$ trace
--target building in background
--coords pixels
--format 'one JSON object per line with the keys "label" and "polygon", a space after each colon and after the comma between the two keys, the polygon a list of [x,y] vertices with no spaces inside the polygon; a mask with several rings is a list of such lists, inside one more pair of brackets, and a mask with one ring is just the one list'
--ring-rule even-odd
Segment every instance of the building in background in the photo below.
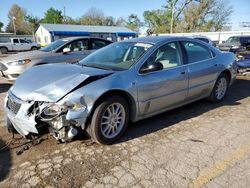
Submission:
{"label": "building in background", "polygon": [[78,25],[58,24],[41,24],[38,28],[35,33],[36,39],[37,42],[44,46],[50,43],[55,40],[62,38],[76,36],[88,36],[106,39],[114,42],[126,39],[137,37],[137,33],[125,27],[107,26],[100,26]]}

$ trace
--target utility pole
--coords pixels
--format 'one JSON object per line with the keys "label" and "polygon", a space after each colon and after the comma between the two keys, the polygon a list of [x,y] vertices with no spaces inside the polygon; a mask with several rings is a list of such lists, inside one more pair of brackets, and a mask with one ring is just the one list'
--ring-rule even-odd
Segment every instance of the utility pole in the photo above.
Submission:
{"label": "utility pole", "polygon": [[174,17],[175,8],[174,4],[171,4],[171,21],[170,25],[171,23],[170,28],[170,32],[172,35],[173,31],[173,27]]}
{"label": "utility pole", "polygon": [[16,34],[16,28],[15,23],[16,17],[14,15],[12,18],[13,26],[15,36]]}
{"label": "utility pole", "polygon": [[66,7],[64,5],[63,18],[65,24],[66,21]]}

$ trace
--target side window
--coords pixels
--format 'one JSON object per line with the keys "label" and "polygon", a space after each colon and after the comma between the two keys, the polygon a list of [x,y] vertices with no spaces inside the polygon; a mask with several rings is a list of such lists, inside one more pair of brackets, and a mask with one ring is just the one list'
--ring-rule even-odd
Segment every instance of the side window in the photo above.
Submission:
{"label": "side window", "polygon": [[96,39],[92,39],[92,49],[99,49],[103,47],[108,45],[109,44],[111,43],[105,41]]}
{"label": "side window", "polygon": [[13,39],[13,43],[19,43],[18,39]]}
{"label": "side window", "polygon": [[66,45],[60,50],[57,52],[62,52],[64,48],[69,48],[71,52],[72,51],[76,51],[74,52],[79,51],[83,51],[88,49],[88,39],[83,39],[81,40],[77,40],[70,43]]}
{"label": "side window", "polygon": [[20,39],[20,43],[29,43],[23,39]]}
{"label": "side window", "polygon": [[164,45],[157,49],[149,58],[146,62],[144,66],[147,66],[153,63],[160,63],[162,64],[164,69],[178,66],[183,64],[182,63],[180,53],[180,48],[178,44],[179,43],[173,42]]}
{"label": "side window", "polygon": [[193,63],[210,59],[213,57],[211,51],[206,47],[200,44],[193,42],[182,42],[183,45],[187,53],[188,61],[188,63]]}

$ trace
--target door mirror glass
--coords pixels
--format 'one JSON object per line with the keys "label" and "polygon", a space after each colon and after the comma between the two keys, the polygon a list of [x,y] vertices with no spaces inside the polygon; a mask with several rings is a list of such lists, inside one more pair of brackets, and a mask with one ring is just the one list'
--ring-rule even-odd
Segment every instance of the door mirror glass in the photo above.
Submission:
{"label": "door mirror glass", "polygon": [[63,54],[66,54],[70,52],[71,51],[70,48],[64,48],[63,50]]}
{"label": "door mirror glass", "polygon": [[147,73],[156,71],[163,70],[163,66],[162,63],[158,62],[157,62],[150,64],[145,67],[143,67],[140,69],[140,73]]}

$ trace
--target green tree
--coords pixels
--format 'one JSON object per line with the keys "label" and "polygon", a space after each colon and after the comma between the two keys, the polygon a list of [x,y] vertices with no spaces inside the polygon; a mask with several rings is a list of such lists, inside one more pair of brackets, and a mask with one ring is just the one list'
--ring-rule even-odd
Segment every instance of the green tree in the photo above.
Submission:
{"label": "green tree", "polygon": [[34,34],[35,31],[39,26],[41,22],[41,19],[35,16],[31,15],[27,15],[25,18],[25,19],[29,26],[32,34]]}
{"label": "green tree", "polygon": [[17,34],[30,34],[30,31],[28,25],[25,21],[26,12],[25,9],[24,9],[16,4],[14,4],[10,9],[8,15],[9,22],[8,22],[6,30],[8,32],[14,33],[14,25],[15,23],[16,33]]}
{"label": "green tree", "polygon": [[170,26],[169,28],[170,22],[170,15],[168,11],[161,9],[157,9],[159,10],[146,11],[143,13],[145,24],[149,27],[150,31],[155,31],[153,32],[157,34],[160,33],[169,33],[170,31]]}
{"label": "green tree", "polygon": [[59,24],[63,23],[63,20],[62,11],[52,8],[48,9],[45,13],[45,15],[43,19],[43,23]]}
{"label": "green tree", "polygon": [[128,17],[127,27],[132,30],[136,32],[139,32],[141,22],[140,21],[140,20],[136,14],[130,14]]}
{"label": "green tree", "polygon": [[3,27],[4,25],[1,21],[0,23],[0,32],[3,32]]}

